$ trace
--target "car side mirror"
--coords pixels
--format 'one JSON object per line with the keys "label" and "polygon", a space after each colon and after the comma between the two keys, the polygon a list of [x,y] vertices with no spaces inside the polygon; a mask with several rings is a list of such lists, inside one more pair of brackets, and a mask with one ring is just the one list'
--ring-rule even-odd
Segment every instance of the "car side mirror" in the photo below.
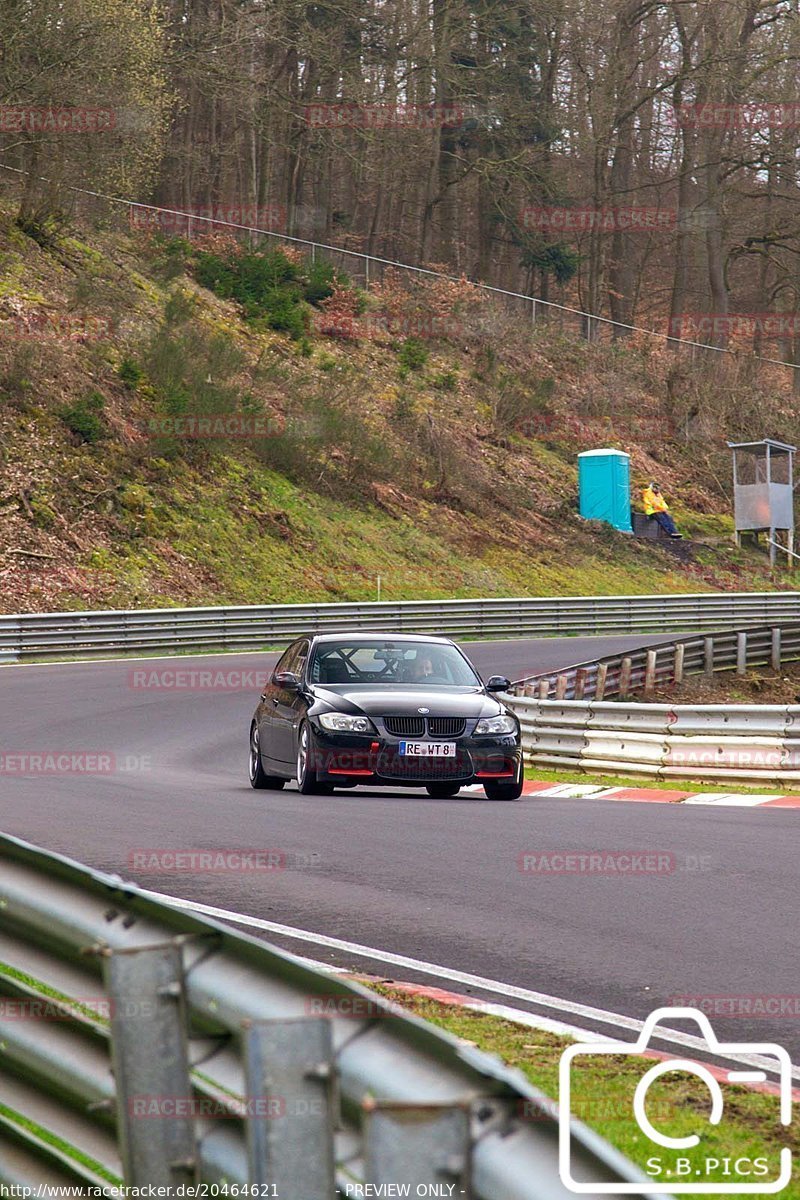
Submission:
{"label": "car side mirror", "polygon": [[490,677],[486,685],[487,692],[502,692],[507,691],[511,688],[511,683],[509,679],[502,676],[497,675]]}
{"label": "car side mirror", "polygon": [[300,686],[300,678],[293,672],[287,671],[283,671],[275,674],[272,682],[277,686],[289,691],[299,690]]}

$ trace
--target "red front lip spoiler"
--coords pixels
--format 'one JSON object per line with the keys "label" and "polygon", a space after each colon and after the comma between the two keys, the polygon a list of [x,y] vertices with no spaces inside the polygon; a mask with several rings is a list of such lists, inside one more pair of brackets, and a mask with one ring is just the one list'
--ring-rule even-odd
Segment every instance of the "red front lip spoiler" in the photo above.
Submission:
{"label": "red front lip spoiler", "polygon": [[353,776],[366,777],[372,777],[375,773],[369,769],[348,769],[331,767],[325,772],[329,775]]}

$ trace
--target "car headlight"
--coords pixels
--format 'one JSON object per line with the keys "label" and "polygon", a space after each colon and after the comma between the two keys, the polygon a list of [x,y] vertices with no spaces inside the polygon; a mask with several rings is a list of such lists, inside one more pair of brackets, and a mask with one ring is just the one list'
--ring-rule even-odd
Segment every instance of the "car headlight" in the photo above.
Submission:
{"label": "car headlight", "polygon": [[333,712],[320,714],[318,719],[321,726],[327,730],[340,732],[363,733],[375,733],[374,727],[368,718],[364,716],[355,716]]}
{"label": "car headlight", "polygon": [[509,715],[505,714],[494,717],[480,719],[477,723],[474,730],[474,734],[478,735],[497,734],[513,734],[517,732],[518,725],[516,719]]}

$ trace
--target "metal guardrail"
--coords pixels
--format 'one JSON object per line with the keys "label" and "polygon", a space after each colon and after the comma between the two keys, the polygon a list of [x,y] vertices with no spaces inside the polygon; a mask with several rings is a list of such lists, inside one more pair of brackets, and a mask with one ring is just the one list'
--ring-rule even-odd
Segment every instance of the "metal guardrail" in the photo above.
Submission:
{"label": "metal guardrail", "polygon": [[704,673],[710,676],[717,672],[731,670],[743,675],[750,667],[767,666],[779,672],[782,662],[800,661],[800,624],[785,624],[728,631],[719,630],[696,637],[675,638],[650,646],[585,661],[557,671],[540,673],[515,682],[512,690],[515,695],[535,696],[539,699],[591,699],[602,700],[611,695],[626,697],[642,692],[646,699],[659,684],[680,684],[686,674]]}
{"label": "metal guardrail", "polygon": [[744,706],[635,704],[593,701],[552,701],[515,697],[512,704],[522,724],[526,760],[533,764],[580,771],[645,775],[666,779],[696,779],[782,785],[800,782],[800,706]]}
{"label": "metal guardrail", "polygon": [[[291,955],[216,922],[173,908],[133,886],[7,836],[0,839],[0,961],[23,974],[0,971],[0,1184],[93,1184],[109,1195],[112,1185],[261,1184],[260,1194],[287,1200],[331,1200],[338,1188],[347,1195],[357,1183],[426,1185],[454,1184],[452,1195],[489,1200],[565,1200],[570,1194],[558,1177],[558,1130],[552,1104],[517,1070],[383,1001],[363,988],[310,968]],[[574,1123],[576,1176],[597,1181],[642,1183],[642,1196],[649,1196],[646,1177],[587,1127]]]}
{"label": "metal guardrail", "polygon": [[[800,660],[800,624],[725,632],[669,642],[576,665],[562,671],[520,680],[505,700],[520,718],[526,759],[530,764],[589,772],[628,772],[642,775],[724,781],[736,780],[786,784],[800,782],[800,706],[671,705],[667,704],[606,702],[606,696],[627,697],[639,691],[648,697],[659,684],[681,682],[685,674],[733,670],[743,675],[749,667],[768,665],[778,671],[783,662]],[[554,687],[555,699],[548,699]]]}
{"label": "metal guardrail", "polygon": [[698,630],[718,630],[749,625],[784,624],[800,620],[800,592],[710,593],[656,596],[550,597],[245,606],[0,615],[0,662],[54,658],[87,658],[128,653],[144,654],[157,651],[252,650],[286,643],[310,631],[349,630],[438,633],[465,638],[496,638]]}

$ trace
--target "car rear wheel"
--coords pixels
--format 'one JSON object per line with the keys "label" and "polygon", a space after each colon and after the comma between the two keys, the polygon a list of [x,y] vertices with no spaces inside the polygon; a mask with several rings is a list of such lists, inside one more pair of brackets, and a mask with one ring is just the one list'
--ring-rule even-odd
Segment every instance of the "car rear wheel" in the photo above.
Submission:
{"label": "car rear wheel", "polygon": [[249,775],[251,786],[255,789],[273,789],[278,790],[284,787],[286,780],[280,777],[267,775],[264,771],[260,753],[258,728],[254,721],[251,727],[250,740]]}
{"label": "car rear wheel", "polygon": [[430,797],[437,798],[447,798],[455,796],[460,790],[460,784],[444,783],[432,783],[425,786]]}
{"label": "car rear wheel", "polygon": [[308,725],[305,721],[300,728],[298,736],[297,769],[296,767],[298,790],[303,794],[314,794],[331,795],[334,787],[319,782],[317,775],[311,764],[312,758],[312,749],[311,736]]}

